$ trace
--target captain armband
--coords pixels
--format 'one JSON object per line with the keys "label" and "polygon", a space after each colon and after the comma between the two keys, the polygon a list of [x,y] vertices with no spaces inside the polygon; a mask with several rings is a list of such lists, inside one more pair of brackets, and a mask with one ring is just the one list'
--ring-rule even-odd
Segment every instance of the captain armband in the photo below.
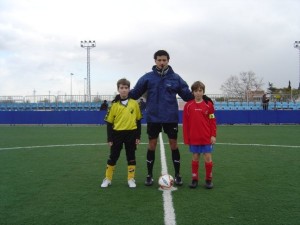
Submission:
{"label": "captain armband", "polygon": [[215,119],[215,115],[213,114],[209,114],[209,119]]}

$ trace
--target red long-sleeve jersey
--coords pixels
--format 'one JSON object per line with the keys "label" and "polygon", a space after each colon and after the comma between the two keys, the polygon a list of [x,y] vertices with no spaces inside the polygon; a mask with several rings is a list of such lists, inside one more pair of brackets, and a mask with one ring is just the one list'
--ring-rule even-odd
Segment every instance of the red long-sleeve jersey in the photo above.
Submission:
{"label": "red long-sleeve jersey", "polygon": [[216,137],[216,120],[214,114],[214,108],[213,104],[209,101],[207,103],[203,100],[204,101],[197,103],[194,99],[185,104],[183,114],[183,129],[184,143],[190,145],[204,145],[211,144],[211,138],[212,136]]}

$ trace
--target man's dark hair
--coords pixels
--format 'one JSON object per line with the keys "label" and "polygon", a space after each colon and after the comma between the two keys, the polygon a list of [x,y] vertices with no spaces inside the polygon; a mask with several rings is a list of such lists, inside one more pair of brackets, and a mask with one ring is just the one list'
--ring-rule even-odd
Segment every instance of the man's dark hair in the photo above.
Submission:
{"label": "man's dark hair", "polygon": [[156,53],[155,51],[154,58],[156,60],[158,56],[166,56],[169,61],[170,58],[168,52],[164,50],[158,50]]}

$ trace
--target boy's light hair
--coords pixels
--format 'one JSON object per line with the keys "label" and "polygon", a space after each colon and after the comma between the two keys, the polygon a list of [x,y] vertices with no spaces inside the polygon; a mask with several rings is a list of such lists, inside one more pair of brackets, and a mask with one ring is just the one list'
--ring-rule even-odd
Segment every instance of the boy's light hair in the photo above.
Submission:
{"label": "boy's light hair", "polygon": [[117,87],[118,89],[120,85],[124,85],[129,87],[127,88],[130,88],[130,81],[125,78],[123,78],[117,81]]}
{"label": "boy's light hair", "polygon": [[191,87],[192,92],[193,92],[199,89],[204,91],[202,92],[205,93],[205,86],[201,81],[197,81],[193,83]]}

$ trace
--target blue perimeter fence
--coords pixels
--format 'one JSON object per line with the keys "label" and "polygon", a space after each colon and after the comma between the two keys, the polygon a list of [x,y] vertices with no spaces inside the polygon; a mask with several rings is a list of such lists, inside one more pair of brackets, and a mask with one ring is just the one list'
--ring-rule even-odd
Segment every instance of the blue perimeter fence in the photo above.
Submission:
{"label": "blue perimeter fence", "polygon": [[[72,125],[82,124],[97,125],[101,125],[105,124],[104,118],[106,114],[106,111],[0,111],[0,124],[5,125],[20,125],[24,124],[47,125],[55,124]],[[260,110],[216,110],[215,115],[217,120],[217,124],[300,124],[300,110],[266,110],[268,111]],[[179,123],[182,123],[182,111],[179,111]],[[141,123],[146,124],[146,112],[144,112],[144,117]]]}

